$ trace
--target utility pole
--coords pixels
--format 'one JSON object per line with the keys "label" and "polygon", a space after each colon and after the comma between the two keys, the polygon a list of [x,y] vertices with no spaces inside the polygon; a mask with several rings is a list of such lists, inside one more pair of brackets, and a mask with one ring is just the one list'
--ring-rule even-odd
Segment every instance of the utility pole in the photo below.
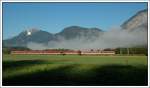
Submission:
{"label": "utility pole", "polygon": [[120,49],[120,56],[122,54],[121,47]]}
{"label": "utility pole", "polygon": [[127,53],[129,56],[130,53],[129,48],[127,48]]}

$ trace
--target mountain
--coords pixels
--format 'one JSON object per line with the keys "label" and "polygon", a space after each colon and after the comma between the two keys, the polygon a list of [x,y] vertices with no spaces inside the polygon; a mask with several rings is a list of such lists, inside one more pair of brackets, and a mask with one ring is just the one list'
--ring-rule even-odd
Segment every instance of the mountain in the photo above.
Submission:
{"label": "mountain", "polygon": [[53,40],[54,35],[45,31],[34,29],[29,29],[31,30],[27,30],[22,32],[18,35],[14,37],[9,39],[3,40],[3,45],[6,46],[26,46],[28,42],[43,43],[47,43],[49,41]]}
{"label": "mountain", "polygon": [[64,30],[56,34],[56,38],[60,39],[59,38],[59,37],[63,38],[67,40],[76,38],[79,37],[77,38],[84,37],[89,38],[89,37],[93,38],[94,37],[98,37],[101,32],[102,34],[102,30],[97,28],[86,28],[78,26],[72,26],[64,28]]}
{"label": "mountain", "polygon": [[69,26],[71,27],[63,28],[65,29],[60,32],[55,34],[53,34],[45,31],[34,29],[27,30],[22,32],[18,35],[14,37],[9,39],[3,40],[3,46],[10,47],[14,46],[12,47],[21,46],[26,47],[29,42],[31,42],[43,44],[49,44],[47,43],[53,40],[54,41],[58,41],[63,38],[63,39],[67,40],[69,39],[73,39],[77,37],[82,37],[91,38],[96,37],[100,34],[99,33],[103,32],[100,29],[96,28],[85,28],[77,26]]}
{"label": "mountain", "polygon": [[[134,37],[135,35],[137,39],[138,36],[138,39],[137,40],[135,39],[134,41],[141,40],[142,40],[143,44],[139,46],[136,47],[148,47],[148,36],[147,38],[148,34],[148,9],[144,9],[144,10],[139,11],[133,16],[126,21],[121,25],[123,29],[128,31],[130,33],[135,34]],[[142,37],[139,37],[140,36]]]}
{"label": "mountain", "polygon": [[148,10],[146,9],[144,10],[142,10],[138,12],[133,16],[126,21],[121,25],[123,29],[125,29],[131,31],[135,30],[136,28],[136,30],[139,29],[140,30],[141,29],[148,30]]}

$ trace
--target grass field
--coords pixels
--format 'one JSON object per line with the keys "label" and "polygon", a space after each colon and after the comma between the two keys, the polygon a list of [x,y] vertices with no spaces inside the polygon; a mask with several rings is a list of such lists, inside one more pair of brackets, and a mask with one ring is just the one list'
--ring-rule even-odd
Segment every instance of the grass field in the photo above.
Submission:
{"label": "grass field", "polygon": [[2,66],[3,64],[3,70],[2,74],[3,78],[3,84],[4,86],[15,85],[33,85],[40,86],[38,85],[47,86],[57,86],[62,85],[70,86],[74,85],[79,86],[88,86],[86,85],[93,86],[101,86],[106,85],[104,86],[117,85],[115,86],[124,85],[129,85],[138,86],[147,85],[148,77],[147,60],[147,56],[89,56],[69,55],[62,56],[60,55],[3,55],[3,61]]}

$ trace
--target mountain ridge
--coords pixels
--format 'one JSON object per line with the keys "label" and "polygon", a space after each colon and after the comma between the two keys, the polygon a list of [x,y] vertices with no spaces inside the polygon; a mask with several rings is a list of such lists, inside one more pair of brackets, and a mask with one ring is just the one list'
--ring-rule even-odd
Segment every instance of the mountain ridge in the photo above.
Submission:
{"label": "mountain ridge", "polygon": [[52,40],[56,41],[59,40],[60,36],[62,38],[68,39],[72,39],[80,35],[81,36],[90,36],[90,35],[87,35],[85,34],[89,32],[91,34],[92,37],[92,32],[93,33],[96,33],[94,34],[93,34],[94,36],[98,36],[98,33],[103,31],[100,30],[102,29],[94,28],[86,28],[78,26],[70,26],[65,28],[61,31],[61,32],[53,34],[49,32],[41,30],[36,29],[35,28],[33,33],[32,29],[26,30],[20,33],[16,36],[13,37],[9,39],[3,40],[4,43],[2,43],[6,46],[27,46],[25,45],[29,42],[41,43],[48,44],[48,42]]}

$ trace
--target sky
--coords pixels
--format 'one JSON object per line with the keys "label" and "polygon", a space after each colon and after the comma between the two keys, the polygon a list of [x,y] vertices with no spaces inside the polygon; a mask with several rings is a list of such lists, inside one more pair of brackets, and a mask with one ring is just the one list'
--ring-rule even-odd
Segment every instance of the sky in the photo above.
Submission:
{"label": "sky", "polygon": [[3,4],[3,39],[7,39],[17,35],[22,31],[34,28],[52,33],[57,33],[61,31],[65,28],[71,26],[79,26],[89,28],[98,28],[104,31],[107,31],[114,27],[117,27],[134,15],[139,11],[145,9],[147,9],[147,3],[98,3],[49,3],[14,3],[6,2],[4,3]]}

